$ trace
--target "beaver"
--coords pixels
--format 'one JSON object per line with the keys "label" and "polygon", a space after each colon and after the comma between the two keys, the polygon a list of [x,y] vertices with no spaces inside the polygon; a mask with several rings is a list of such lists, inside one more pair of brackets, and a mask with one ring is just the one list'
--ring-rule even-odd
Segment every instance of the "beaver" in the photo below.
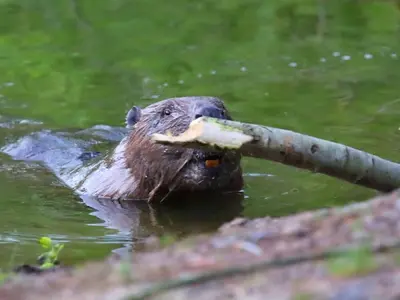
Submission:
{"label": "beaver", "polygon": [[2,149],[6,153],[17,159],[42,161],[68,186],[78,193],[95,197],[117,200],[146,200],[150,202],[162,202],[166,199],[205,192],[219,193],[241,191],[243,184],[241,161],[241,155],[235,151],[211,152],[194,149],[178,148],[155,143],[150,137],[155,133],[169,133],[176,135],[183,133],[188,127],[191,121],[202,116],[233,120],[222,99],[210,96],[172,97],[149,105],[143,109],[137,106],[132,107],[127,114],[125,119],[127,132],[111,152],[100,156],[98,152],[84,152],[88,144],[65,134],[50,134],[46,132],[36,133]]}
{"label": "beaver", "polygon": [[[221,152],[207,152],[202,150],[178,148],[157,144],[151,140],[152,133],[168,133],[175,135],[183,133],[194,119],[204,116],[233,120],[221,99],[214,97],[183,97],[166,99],[152,104],[143,109],[135,106],[129,111],[126,117],[126,125],[133,130],[118,145],[109,159],[99,162],[96,171],[89,174],[79,188],[83,192],[103,198],[120,199],[144,199],[148,201],[163,200],[168,196],[191,192],[214,191],[212,192],[238,191],[243,187],[242,170],[240,165],[241,155],[233,151]],[[217,161],[211,166],[207,166],[207,161]]]}

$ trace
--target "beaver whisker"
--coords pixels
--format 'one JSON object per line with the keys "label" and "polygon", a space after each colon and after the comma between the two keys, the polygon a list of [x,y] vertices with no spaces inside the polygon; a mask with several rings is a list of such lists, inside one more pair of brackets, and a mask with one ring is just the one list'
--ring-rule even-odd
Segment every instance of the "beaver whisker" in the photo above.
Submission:
{"label": "beaver whisker", "polygon": [[153,200],[155,196],[157,191],[159,190],[163,183],[164,179],[164,175],[163,173],[160,180],[154,188],[150,191],[148,200],[146,201],[149,203],[151,203]]}
{"label": "beaver whisker", "polygon": [[173,192],[177,185],[176,182],[177,176],[186,165],[190,162],[190,158],[187,158],[183,163],[177,170],[173,176],[171,185],[169,186],[167,194],[160,200],[160,204],[161,203],[168,197],[171,192]]}

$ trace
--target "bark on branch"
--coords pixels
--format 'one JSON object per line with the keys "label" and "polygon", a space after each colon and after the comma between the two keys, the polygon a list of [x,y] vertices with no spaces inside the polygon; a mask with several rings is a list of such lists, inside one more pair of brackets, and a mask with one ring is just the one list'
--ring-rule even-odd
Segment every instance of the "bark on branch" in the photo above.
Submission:
{"label": "bark on branch", "polygon": [[244,156],[265,159],[331,176],[356,184],[384,192],[388,192],[400,187],[400,164],[392,162],[360,150],[341,144],[297,133],[292,131],[253,124],[217,119],[206,117],[202,117],[192,122],[187,131],[178,136],[154,134],[152,138],[155,142],[178,147],[199,148],[211,150],[228,150],[238,151]]}

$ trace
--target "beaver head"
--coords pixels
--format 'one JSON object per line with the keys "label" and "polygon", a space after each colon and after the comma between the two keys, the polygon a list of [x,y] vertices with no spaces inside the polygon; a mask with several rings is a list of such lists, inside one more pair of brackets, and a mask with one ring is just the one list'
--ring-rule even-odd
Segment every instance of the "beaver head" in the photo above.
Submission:
{"label": "beaver head", "polygon": [[232,120],[230,114],[220,99],[213,97],[204,97],[184,97],[167,99],[150,105],[143,109],[134,106],[128,113],[126,120],[127,124],[132,130],[126,140],[123,154],[126,166],[135,179],[136,187],[131,196],[135,198],[146,198],[150,200],[187,192],[208,192],[239,191],[243,186],[242,172],[240,164],[241,155],[235,152],[208,152],[203,150],[179,148],[157,144],[151,140],[151,136],[155,133],[178,135],[187,130],[190,123],[197,118],[204,116]]}

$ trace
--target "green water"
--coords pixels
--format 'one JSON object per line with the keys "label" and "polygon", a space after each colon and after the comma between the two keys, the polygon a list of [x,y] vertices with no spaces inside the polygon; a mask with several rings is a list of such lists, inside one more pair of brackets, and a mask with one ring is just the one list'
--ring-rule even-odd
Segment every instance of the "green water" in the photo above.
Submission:
{"label": "green water", "polygon": [[[125,113],[132,105],[144,105],[167,97],[193,95],[210,95],[222,97],[236,120],[284,128],[349,145],[395,161],[399,159],[400,69],[399,9],[394,2],[363,1],[229,0],[214,1],[104,0],[0,0],[0,125],[0,145],[30,132],[44,128],[58,129],[85,128],[98,124],[123,125]],[[45,234],[68,244],[61,258],[67,263],[82,262],[90,258],[102,258],[133,240],[131,236],[103,226],[92,209],[87,207],[43,168],[12,161],[3,155],[0,159],[0,267],[7,267],[11,263],[32,262],[40,250],[34,240]],[[299,211],[364,200],[373,195],[373,191],[323,176],[269,162],[245,158],[243,162],[246,179],[244,209],[237,214],[249,217],[278,216]],[[195,224],[183,211],[165,215],[160,225],[161,231],[175,233],[180,227],[191,228],[195,233],[214,228],[222,222],[214,210]],[[8,128],[16,118],[42,121],[42,125],[29,124],[15,128]]]}

